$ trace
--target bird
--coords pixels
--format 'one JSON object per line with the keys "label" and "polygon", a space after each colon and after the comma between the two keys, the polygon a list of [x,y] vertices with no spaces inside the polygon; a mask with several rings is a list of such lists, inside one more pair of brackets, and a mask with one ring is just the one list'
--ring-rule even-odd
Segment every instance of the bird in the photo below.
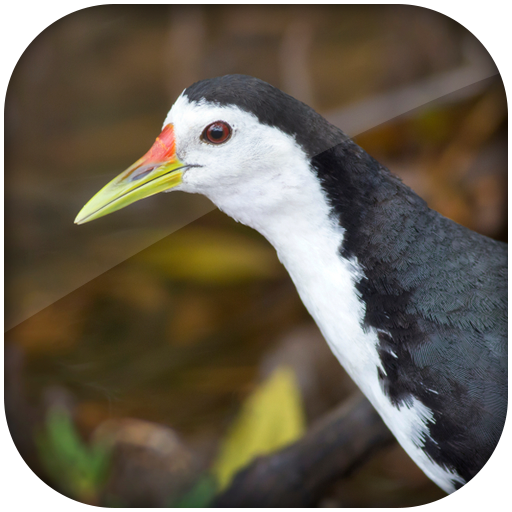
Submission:
{"label": "bird", "polygon": [[292,280],[301,299],[337,359],[372,404],[406,452],[432,481],[449,494],[469,482],[488,461],[499,441],[505,423],[507,399],[507,245],[471,231],[429,208],[426,202],[340,130],[308,106],[258,78],[242,75],[227,75],[196,82],[182,92],[166,116],[161,134],[146,154],[97,193],[80,211],[75,221],[77,225],[94,220],[153,194],[178,190],[206,195],[218,208],[237,221],[256,229],[272,244]]}

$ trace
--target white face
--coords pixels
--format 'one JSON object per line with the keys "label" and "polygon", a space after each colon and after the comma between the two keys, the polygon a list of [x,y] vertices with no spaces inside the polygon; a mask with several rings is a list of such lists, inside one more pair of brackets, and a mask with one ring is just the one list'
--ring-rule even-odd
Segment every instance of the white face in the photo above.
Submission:
{"label": "white face", "polygon": [[[204,102],[191,102],[183,95],[178,98],[167,117],[163,126],[172,123],[174,127],[177,158],[186,165],[198,166],[187,169],[183,175],[183,182],[176,190],[203,194],[210,198],[217,206],[235,218],[247,224],[253,224],[245,217],[264,213],[271,214],[276,207],[282,208],[284,202],[294,202],[294,198],[312,177],[309,167],[309,160],[294,138],[278,129],[260,123],[257,117],[234,106],[221,106]],[[221,120],[231,127],[231,135],[224,143],[214,144],[204,141],[202,135],[207,126]]]}

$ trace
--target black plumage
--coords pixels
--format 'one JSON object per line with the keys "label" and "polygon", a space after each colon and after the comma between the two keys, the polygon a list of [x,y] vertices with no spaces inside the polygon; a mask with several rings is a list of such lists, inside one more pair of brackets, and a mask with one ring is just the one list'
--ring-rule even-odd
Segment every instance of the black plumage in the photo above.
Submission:
{"label": "black plumage", "polygon": [[346,233],[341,253],[346,258],[356,257],[366,275],[356,286],[366,306],[365,326],[378,329],[380,343],[379,352],[386,374],[379,375],[384,390],[397,407],[405,407],[412,396],[433,410],[434,420],[429,426],[432,441],[427,440],[424,449],[433,460],[444,467],[452,468],[468,482],[487,461],[497,444],[504,426],[507,404],[507,246],[468,230],[427,207],[424,201],[352,141],[346,141],[315,157],[313,163],[335,214]]}
{"label": "black plumage", "polygon": [[344,134],[309,107],[268,84],[252,77],[232,75],[195,83],[184,92],[190,100],[232,105],[255,115],[261,123],[278,128],[293,137],[309,157],[331,205],[333,218],[347,231],[339,254],[345,258],[356,258],[366,275],[356,286],[365,306],[364,329],[374,328],[378,331],[379,353],[385,373],[377,369],[383,390],[397,408],[406,407],[413,397],[432,410],[434,421],[429,423],[430,436],[422,447],[433,461],[469,480],[483,467],[496,447],[504,425],[507,403],[507,246],[468,230],[427,207],[424,201]]}

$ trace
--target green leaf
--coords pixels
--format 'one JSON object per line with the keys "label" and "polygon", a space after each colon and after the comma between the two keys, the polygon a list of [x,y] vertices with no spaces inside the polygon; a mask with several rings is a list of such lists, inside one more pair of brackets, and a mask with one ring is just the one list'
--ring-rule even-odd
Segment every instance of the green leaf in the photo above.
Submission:
{"label": "green leaf", "polygon": [[52,408],[47,412],[44,429],[36,435],[36,444],[40,459],[47,472],[64,491],[68,492],[71,496],[81,500],[90,501],[94,499],[107,478],[110,452],[105,446],[98,444],[86,445],[79,436],[69,415],[65,410],[58,408]]}
{"label": "green leaf", "polygon": [[193,488],[182,497],[173,507],[180,508],[204,508],[209,506],[218,489],[214,478],[210,475],[203,475],[196,483]]}

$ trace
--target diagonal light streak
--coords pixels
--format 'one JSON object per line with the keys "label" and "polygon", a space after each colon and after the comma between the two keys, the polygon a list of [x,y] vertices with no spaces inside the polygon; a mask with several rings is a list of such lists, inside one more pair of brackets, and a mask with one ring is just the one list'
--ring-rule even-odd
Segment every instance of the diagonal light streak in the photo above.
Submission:
{"label": "diagonal light streak", "polygon": [[[443,73],[389,93],[378,94],[368,99],[324,114],[327,120],[339,127],[352,138],[356,136],[400,116],[407,114],[434,101],[441,102],[449,95],[452,102],[476,95],[487,87],[486,79],[499,75],[495,67],[482,62],[477,62]],[[192,212],[182,212],[169,228],[141,233],[137,233],[128,240],[124,239],[121,249],[108,252],[101,258],[92,262],[85,260],[78,262],[73,272],[68,274],[62,283],[35,304],[18,311],[12,311],[5,325],[6,330],[10,329],[124,261],[215,209],[209,201],[196,201],[196,206]],[[119,245],[119,233],[115,232],[103,237],[102,243],[113,247]]]}

